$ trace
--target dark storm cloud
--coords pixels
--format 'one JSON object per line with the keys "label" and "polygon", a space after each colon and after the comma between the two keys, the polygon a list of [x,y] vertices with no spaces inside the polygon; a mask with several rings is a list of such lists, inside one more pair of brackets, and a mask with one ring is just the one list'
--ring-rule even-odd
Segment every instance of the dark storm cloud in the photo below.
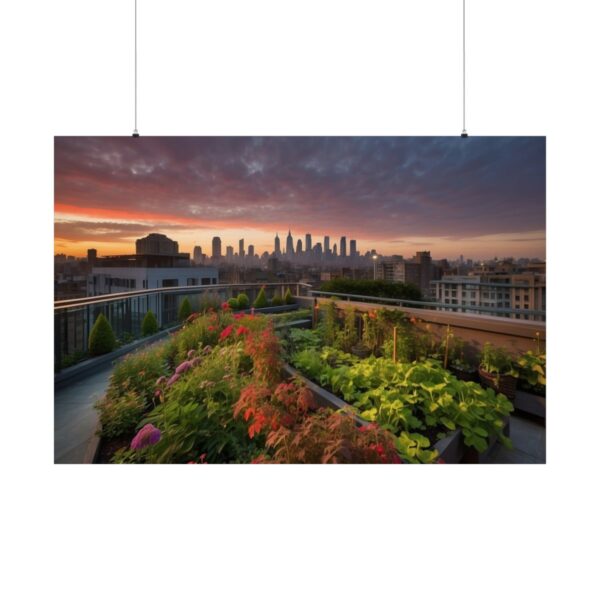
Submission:
{"label": "dark storm cloud", "polygon": [[143,215],[166,215],[225,226],[275,229],[287,224],[304,230],[342,232],[354,237],[378,239],[437,236],[456,239],[493,234],[518,233],[545,230],[545,138],[538,138],[227,138],[56,138],[56,206],[75,205],[94,214],[94,209],[125,211]]}

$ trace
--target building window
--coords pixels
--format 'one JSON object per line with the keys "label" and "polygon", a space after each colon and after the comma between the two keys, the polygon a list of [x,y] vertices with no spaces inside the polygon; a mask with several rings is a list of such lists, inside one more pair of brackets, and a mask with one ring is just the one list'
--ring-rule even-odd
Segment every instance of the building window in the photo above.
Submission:
{"label": "building window", "polygon": [[515,299],[516,301],[520,301],[520,296],[518,293],[516,296],[515,294]]}
{"label": "building window", "polygon": [[524,301],[527,302],[529,301],[529,296],[530,295],[526,294],[524,296]]}
{"label": "building window", "polygon": [[209,285],[211,283],[211,279],[209,278],[202,278],[201,281],[201,285]]}
{"label": "building window", "polygon": [[187,285],[189,286],[193,286],[197,285],[197,279],[195,278],[187,278]]}
{"label": "building window", "polygon": [[162,287],[177,287],[179,282],[178,283],[178,279],[165,279],[163,280],[162,281]]}

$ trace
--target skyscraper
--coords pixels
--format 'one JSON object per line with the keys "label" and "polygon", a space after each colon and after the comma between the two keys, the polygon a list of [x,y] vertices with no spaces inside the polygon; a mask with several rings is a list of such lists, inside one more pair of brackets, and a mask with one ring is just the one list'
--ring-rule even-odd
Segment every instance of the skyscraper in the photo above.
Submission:
{"label": "skyscraper", "polygon": [[324,246],[323,250],[326,257],[330,255],[330,240],[329,236],[325,236],[324,239]]}
{"label": "skyscraper", "polygon": [[355,258],[357,255],[357,244],[356,240],[350,240],[350,257]]}
{"label": "skyscraper", "polygon": [[347,255],[346,241],[346,237],[342,236],[340,240],[340,256],[344,259]]}
{"label": "skyscraper", "polygon": [[294,252],[293,239],[291,234],[291,230],[289,230],[288,233],[286,240],[286,255],[293,256]]}
{"label": "skyscraper", "polygon": [[232,260],[234,256],[233,247],[231,246],[227,246],[226,249],[226,256],[227,260]]}
{"label": "skyscraper", "polygon": [[215,259],[219,259],[222,257],[221,246],[221,241],[220,237],[213,237],[212,242],[212,258]]}
{"label": "skyscraper", "polygon": [[274,252],[276,256],[282,255],[281,254],[281,248],[280,239],[278,235],[278,233],[276,233],[274,244]]}
{"label": "skyscraper", "polygon": [[193,250],[193,262],[196,264],[201,264],[203,259],[201,246],[195,246]]}
{"label": "skyscraper", "polygon": [[239,240],[239,246],[238,255],[241,259],[242,258],[245,256],[244,241],[244,239],[243,238]]}
{"label": "skyscraper", "polygon": [[337,243],[334,243],[333,248],[333,256],[337,257]]}
{"label": "skyscraper", "polygon": [[255,250],[255,249],[254,245],[250,244],[248,247],[248,257],[250,258],[254,258]]}
{"label": "skyscraper", "polygon": [[312,237],[310,233],[306,233],[305,238],[305,250],[307,254],[310,254],[312,250]]}
{"label": "skyscraper", "polygon": [[296,246],[296,253],[299,257],[302,253],[302,242],[301,238],[298,238]]}
{"label": "skyscraper", "polygon": [[323,250],[322,249],[322,245],[320,242],[316,244],[315,245],[313,249],[313,253],[316,258],[319,259],[322,257]]}

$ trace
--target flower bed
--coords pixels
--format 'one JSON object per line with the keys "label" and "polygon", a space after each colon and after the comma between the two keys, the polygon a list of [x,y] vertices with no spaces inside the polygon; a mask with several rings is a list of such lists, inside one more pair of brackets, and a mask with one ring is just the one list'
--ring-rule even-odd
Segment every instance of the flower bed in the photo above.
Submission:
{"label": "flower bed", "polygon": [[163,343],[125,358],[115,369],[106,396],[98,405],[101,424],[101,455],[105,460],[118,463],[342,463],[386,463],[401,462],[396,449],[394,437],[376,424],[357,426],[352,415],[318,407],[310,390],[300,381],[287,381],[281,374],[281,349],[271,321],[262,315],[233,314],[226,305],[224,310],[191,315],[180,330]]}

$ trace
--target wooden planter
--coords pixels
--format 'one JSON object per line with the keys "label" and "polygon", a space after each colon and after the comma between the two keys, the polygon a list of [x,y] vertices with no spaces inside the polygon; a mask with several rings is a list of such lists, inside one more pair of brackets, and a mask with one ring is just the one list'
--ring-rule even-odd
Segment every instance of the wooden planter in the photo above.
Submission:
{"label": "wooden planter", "polygon": [[474,382],[478,381],[478,371],[474,368],[469,370],[461,369],[457,367],[450,365],[449,370],[457,379],[464,381],[472,381]]}
{"label": "wooden planter", "polygon": [[360,358],[366,358],[371,355],[371,350],[368,348],[364,346],[360,345],[352,346],[351,353],[354,355]]}
{"label": "wooden planter", "polygon": [[514,401],[516,394],[517,378],[510,375],[502,375],[496,376],[484,370],[480,366],[479,371],[479,376],[482,387],[491,388],[498,393],[506,395],[509,400]]}

